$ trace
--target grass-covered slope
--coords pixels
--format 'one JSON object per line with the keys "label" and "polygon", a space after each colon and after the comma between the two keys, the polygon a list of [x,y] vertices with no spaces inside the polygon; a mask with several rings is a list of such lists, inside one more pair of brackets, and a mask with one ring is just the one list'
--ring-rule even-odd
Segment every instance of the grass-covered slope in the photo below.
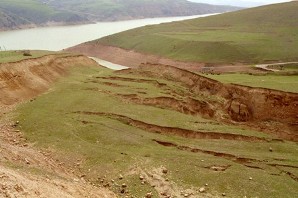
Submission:
{"label": "grass-covered slope", "polygon": [[[121,196],[143,197],[151,191],[156,198],[162,193],[174,197],[180,197],[193,193],[193,197],[221,197],[223,193],[228,197],[295,197],[297,189],[297,143],[285,141],[270,141],[275,135],[265,133],[237,124],[232,125],[203,117],[196,114],[188,113],[187,108],[178,105],[188,98],[204,101],[220,101],[222,98],[216,96],[192,93],[185,84],[157,77],[149,77],[141,74],[125,72],[115,73],[110,70],[97,67],[78,67],[72,70],[72,74],[55,85],[51,91],[21,106],[18,110],[19,129],[24,130],[26,138],[36,146],[55,153],[57,161],[86,180],[97,186],[106,186]],[[199,188],[204,188],[203,193],[199,192]]]}
{"label": "grass-covered slope", "polygon": [[190,20],[159,25],[149,26],[128,31],[103,38],[93,42],[101,44],[115,46],[126,49],[132,49],[139,52],[148,53],[183,61],[188,61],[212,63],[236,63],[240,62],[249,63],[255,63],[267,61],[287,61],[298,60],[298,11],[298,2],[290,2],[288,3],[278,4],[238,11],[209,17]]}
{"label": "grass-covered slope", "polygon": [[156,1],[140,0],[94,0],[62,0],[64,1],[56,0],[2,0],[0,3],[0,29],[10,29],[24,26],[43,25],[47,23],[66,23],[66,24],[87,22],[94,21],[105,21],[152,17],[173,16],[190,15],[231,11],[239,8],[224,6],[216,6],[204,4],[191,3],[185,0],[160,0]]}
{"label": "grass-covered slope", "polygon": [[50,5],[54,6],[58,9],[71,10],[77,13],[80,13],[92,20],[115,20],[124,19],[141,18],[152,17],[175,16],[182,16],[200,14],[211,13],[224,12],[238,9],[227,6],[218,6],[199,3],[194,3],[184,0],[116,0],[88,0],[87,2],[83,0],[66,0],[64,1],[56,0],[53,1],[48,1]]}

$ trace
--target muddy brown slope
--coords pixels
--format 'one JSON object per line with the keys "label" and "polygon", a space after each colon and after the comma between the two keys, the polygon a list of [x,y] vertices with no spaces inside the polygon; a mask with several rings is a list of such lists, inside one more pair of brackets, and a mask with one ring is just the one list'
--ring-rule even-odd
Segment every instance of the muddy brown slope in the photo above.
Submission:
{"label": "muddy brown slope", "polygon": [[60,77],[66,75],[70,68],[74,66],[87,65],[96,65],[96,63],[84,56],[63,56],[50,55],[39,58],[24,60],[12,63],[4,63],[0,64],[0,105],[10,105],[15,104],[23,100],[31,98],[47,90],[53,82],[54,82]]}
{"label": "muddy brown slope", "polygon": [[298,94],[260,88],[254,88],[246,86],[242,86],[233,84],[224,84],[188,71],[177,68],[171,66],[146,64],[137,69],[132,69],[121,71],[123,73],[137,73],[144,76],[163,78],[169,80],[180,83],[188,88],[191,93],[198,95],[209,95],[217,97],[218,101],[206,101],[211,107],[217,111],[215,119],[220,119],[229,122],[240,122],[249,125],[257,126],[258,128],[269,131],[276,134],[280,137],[285,139],[297,141],[298,139],[297,129],[298,107]]}

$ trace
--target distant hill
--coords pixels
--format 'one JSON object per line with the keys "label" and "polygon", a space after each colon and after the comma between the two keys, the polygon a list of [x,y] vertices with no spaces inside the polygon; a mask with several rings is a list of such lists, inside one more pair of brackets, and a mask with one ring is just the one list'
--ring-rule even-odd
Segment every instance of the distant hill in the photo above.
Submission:
{"label": "distant hill", "polygon": [[298,1],[286,3],[277,4],[244,10],[207,17],[172,23],[143,27],[109,36],[91,43],[103,45],[114,46],[147,54],[152,54],[181,61],[186,61],[218,64],[235,63],[252,63],[276,61],[287,61],[298,60]]}
{"label": "distant hill", "polygon": [[7,29],[11,29],[29,26],[35,26],[44,25],[47,23],[77,23],[86,21],[86,19],[77,14],[71,12],[65,11],[58,11],[44,3],[37,0],[2,0],[0,3],[0,30]]}
{"label": "distant hill", "polygon": [[117,0],[88,0],[87,2],[84,0],[44,0],[50,5],[60,10],[64,10],[71,11],[78,13],[86,17],[90,20],[111,20],[128,19],[141,18],[152,17],[175,16],[181,16],[202,14],[211,13],[231,11],[238,9],[238,8],[227,6],[218,6],[206,4],[198,3],[194,3],[184,0]]}
{"label": "distant hill", "polygon": [[225,6],[218,6],[196,3],[192,3],[185,0],[152,0],[154,1],[143,0],[66,0],[0,0],[0,30],[19,28],[23,26],[38,26],[56,23],[68,24],[83,23],[87,23],[99,21],[109,21],[152,17],[177,16],[193,15],[202,14],[224,12],[236,10],[240,8]]}

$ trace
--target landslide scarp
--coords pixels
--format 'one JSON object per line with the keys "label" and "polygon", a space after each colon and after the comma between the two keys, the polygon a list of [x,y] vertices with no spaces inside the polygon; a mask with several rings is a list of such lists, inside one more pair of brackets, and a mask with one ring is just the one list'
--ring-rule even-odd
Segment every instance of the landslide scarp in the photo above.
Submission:
{"label": "landslide scarp", "polygon": [[30,59],[7,63],[0,63],[0,107],[4,105],[10,105],[15,104],[24,100],[33,98],[39,94],[44,92],[49,89],[52,84],[59,78],[66,75],[69,72],[70,68],[77,66],[96,65],[96,63],[90,59],[84,56],[76,55],[49,55],[38,58]]}
{"label": "landslide scarp", "polygon": [[[184,105],[184,109],[191,109],[195,111],[184,111],[192,115],[195,112],[206,116],[206,108],[209,109],[207,114],[211,118],[231,123],[239,123],[258,128],[277,135],[282,138],[297,141],[297,129],[298,94],[262,88],[255,88],[233,84],[226,84],[207,78],[195,73],[170,66],[149,64],[143,64],[137,69],[132,69],[120,71],[119,73],[136,74],[143,76],[152,77],[169,80],[180,84],[188,89],[191,96],[196,97],[200,96],[204,98],[203,102],[197,103],[194,99],[190,100],[185,97],[183,102],[172,99],[158,98],[153,99],[160,102],[153,102],[152,98],[143,99],[141,103],[137,97],[130,97],[130,100],[139,103],[148,104],[153,106],[157,104],[165,107],[170,106],[170,108],[183,112],[179,106]],[[171,106],[167,101],[171,100]],[[193,107],[198,107],[196,111]],[[128,98],[126,95],[121,97]],[[212,96],[212,100],[208,97]]]}

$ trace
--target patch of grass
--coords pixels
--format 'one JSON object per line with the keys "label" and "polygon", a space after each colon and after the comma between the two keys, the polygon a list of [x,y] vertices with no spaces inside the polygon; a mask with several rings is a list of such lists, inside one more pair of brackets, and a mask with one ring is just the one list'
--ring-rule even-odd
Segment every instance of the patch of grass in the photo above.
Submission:
{"label": "patch of grass", "polygon": [[231,74],[211,75],[207,75],[205,74],[206,77],[220,81],[224,83],[231,83],[243,85],[247,86],[264,88],[280,90],[282,91],[298,93],[298,76],[296,75],[287,76],[279,75],[269,75],[271,74],[264,75],[260,75],[238,74]]}
{"label": "patch of grass", "polygon": [[[34,58],[42,57],[43,56],[53,54],[60,54],[60,52],[41,51],[30,51],[30,54],[33,56],[24,56],[24,52],[22,51],[1,51],[0,54],[0,63],[4,63],[15,62],[27,59]],[[63,54],[62,52],[61,54]]]}
{"label": "patch of grass", "polygon": [[277,65],[272,65],[268,66],[268,68],[280,70],[280,72],[297,72],[298,70],[298,63],[294,64],[296,63],[289,63],[291,64]]}
{"label": "patch of grass", "polygon": [[[256,136],[267,136],[260,132],[222,124],[196,116],[188,115],[171,110],[126,102],[108,93],[122,93],[122,87],[109,86],[105,84],[91,82],[95,79],[125,86],[125,93],[136,93],[137,88],[144,88],[151,96],[155,96],[164,91],[162,87],[158,87],[144,82],[127,82],[102,79],[98,77],[128,77],[132,79],[132,75],[117,74],[108,69],[92,67],[82,67],[73,69],[70,76],[59,81],[50,92],[39,96],[36,100],[21,105],[18,109],[18,114],[17,118],[20,122],[20,127],[29,141],[34,142],[37,147],[58,151],[57,156],[64,155],[59,159],[65,161],[68,166],[74,167],[76,163],[73,159],[81,159],[79,170],[86,174],[86,178],[94,183],[99,183],[98,178],[105,178],[105,183],[114,180],[118,184],[127,183],[127,188],[135,197],[142,197],[151,191],[157,196],[155,189],[149,184],[142,185],[139,176],[138,169],[148,173],[162,166],[168,168],[169,174],[160,176],[167,178],[177,186],[179,191],[189,189],[197,190],[208,182],[207,192],[214,196],[220,195],[224,192],[231,197],[292,197],[296,196],[297,182],[285,174],[280,174],[279,170],[267,164],[277,162],[285,164],[297,164],[297,144],[289,142],[273,142],[251,143],[239,141],[223,140],[205,140],[191,139],[154,133],[131,126],[119,121],[105,116],[78,114],[73,112],[82,111],[114,113],[130,117],[134,119],[163,126],[186,128],[196,130],[220,130],[218,132],[233,133]],[[179,149],[175,147],[165,147],[152,141],[154,139],[170,142],[183,146],[221,153],[227,153],[239,157],[253,158],[261,161],[254,162],[250,165],[258,166],[263,169],[248,168],[243,164],[236,163],[233,159],[200,152],[196,153],[186,149]],[[216,171],[205,168],[213,165],[231,165],[226,171]],[[121,195],[119,186],[110,183],[112,190]],[[179,86],[164,80],[167,85],[173,88],[183,89]],[[120,173],[125,177],[122,181],[118,179]],[[271,146],[275,152],[268,151]],[[134,79],[143,78],[135,75]],[[249,180],[250,176],[254,180]]]}
{"label": "patch of grass", "polygon": [[293,19],[297,17],[298,2],[290,2],[286,3],[266,6],[213,16],[178,22],[143,27],[109,36],[93,42],[101,44],[114,46],[139,52],[153,54],[177,60],[184,61],[211,63],[215,64],[244,63],[258,63],[277,60],[286,61],[290,61],[297,60],[298,46],[298,34],[297,21]]}

